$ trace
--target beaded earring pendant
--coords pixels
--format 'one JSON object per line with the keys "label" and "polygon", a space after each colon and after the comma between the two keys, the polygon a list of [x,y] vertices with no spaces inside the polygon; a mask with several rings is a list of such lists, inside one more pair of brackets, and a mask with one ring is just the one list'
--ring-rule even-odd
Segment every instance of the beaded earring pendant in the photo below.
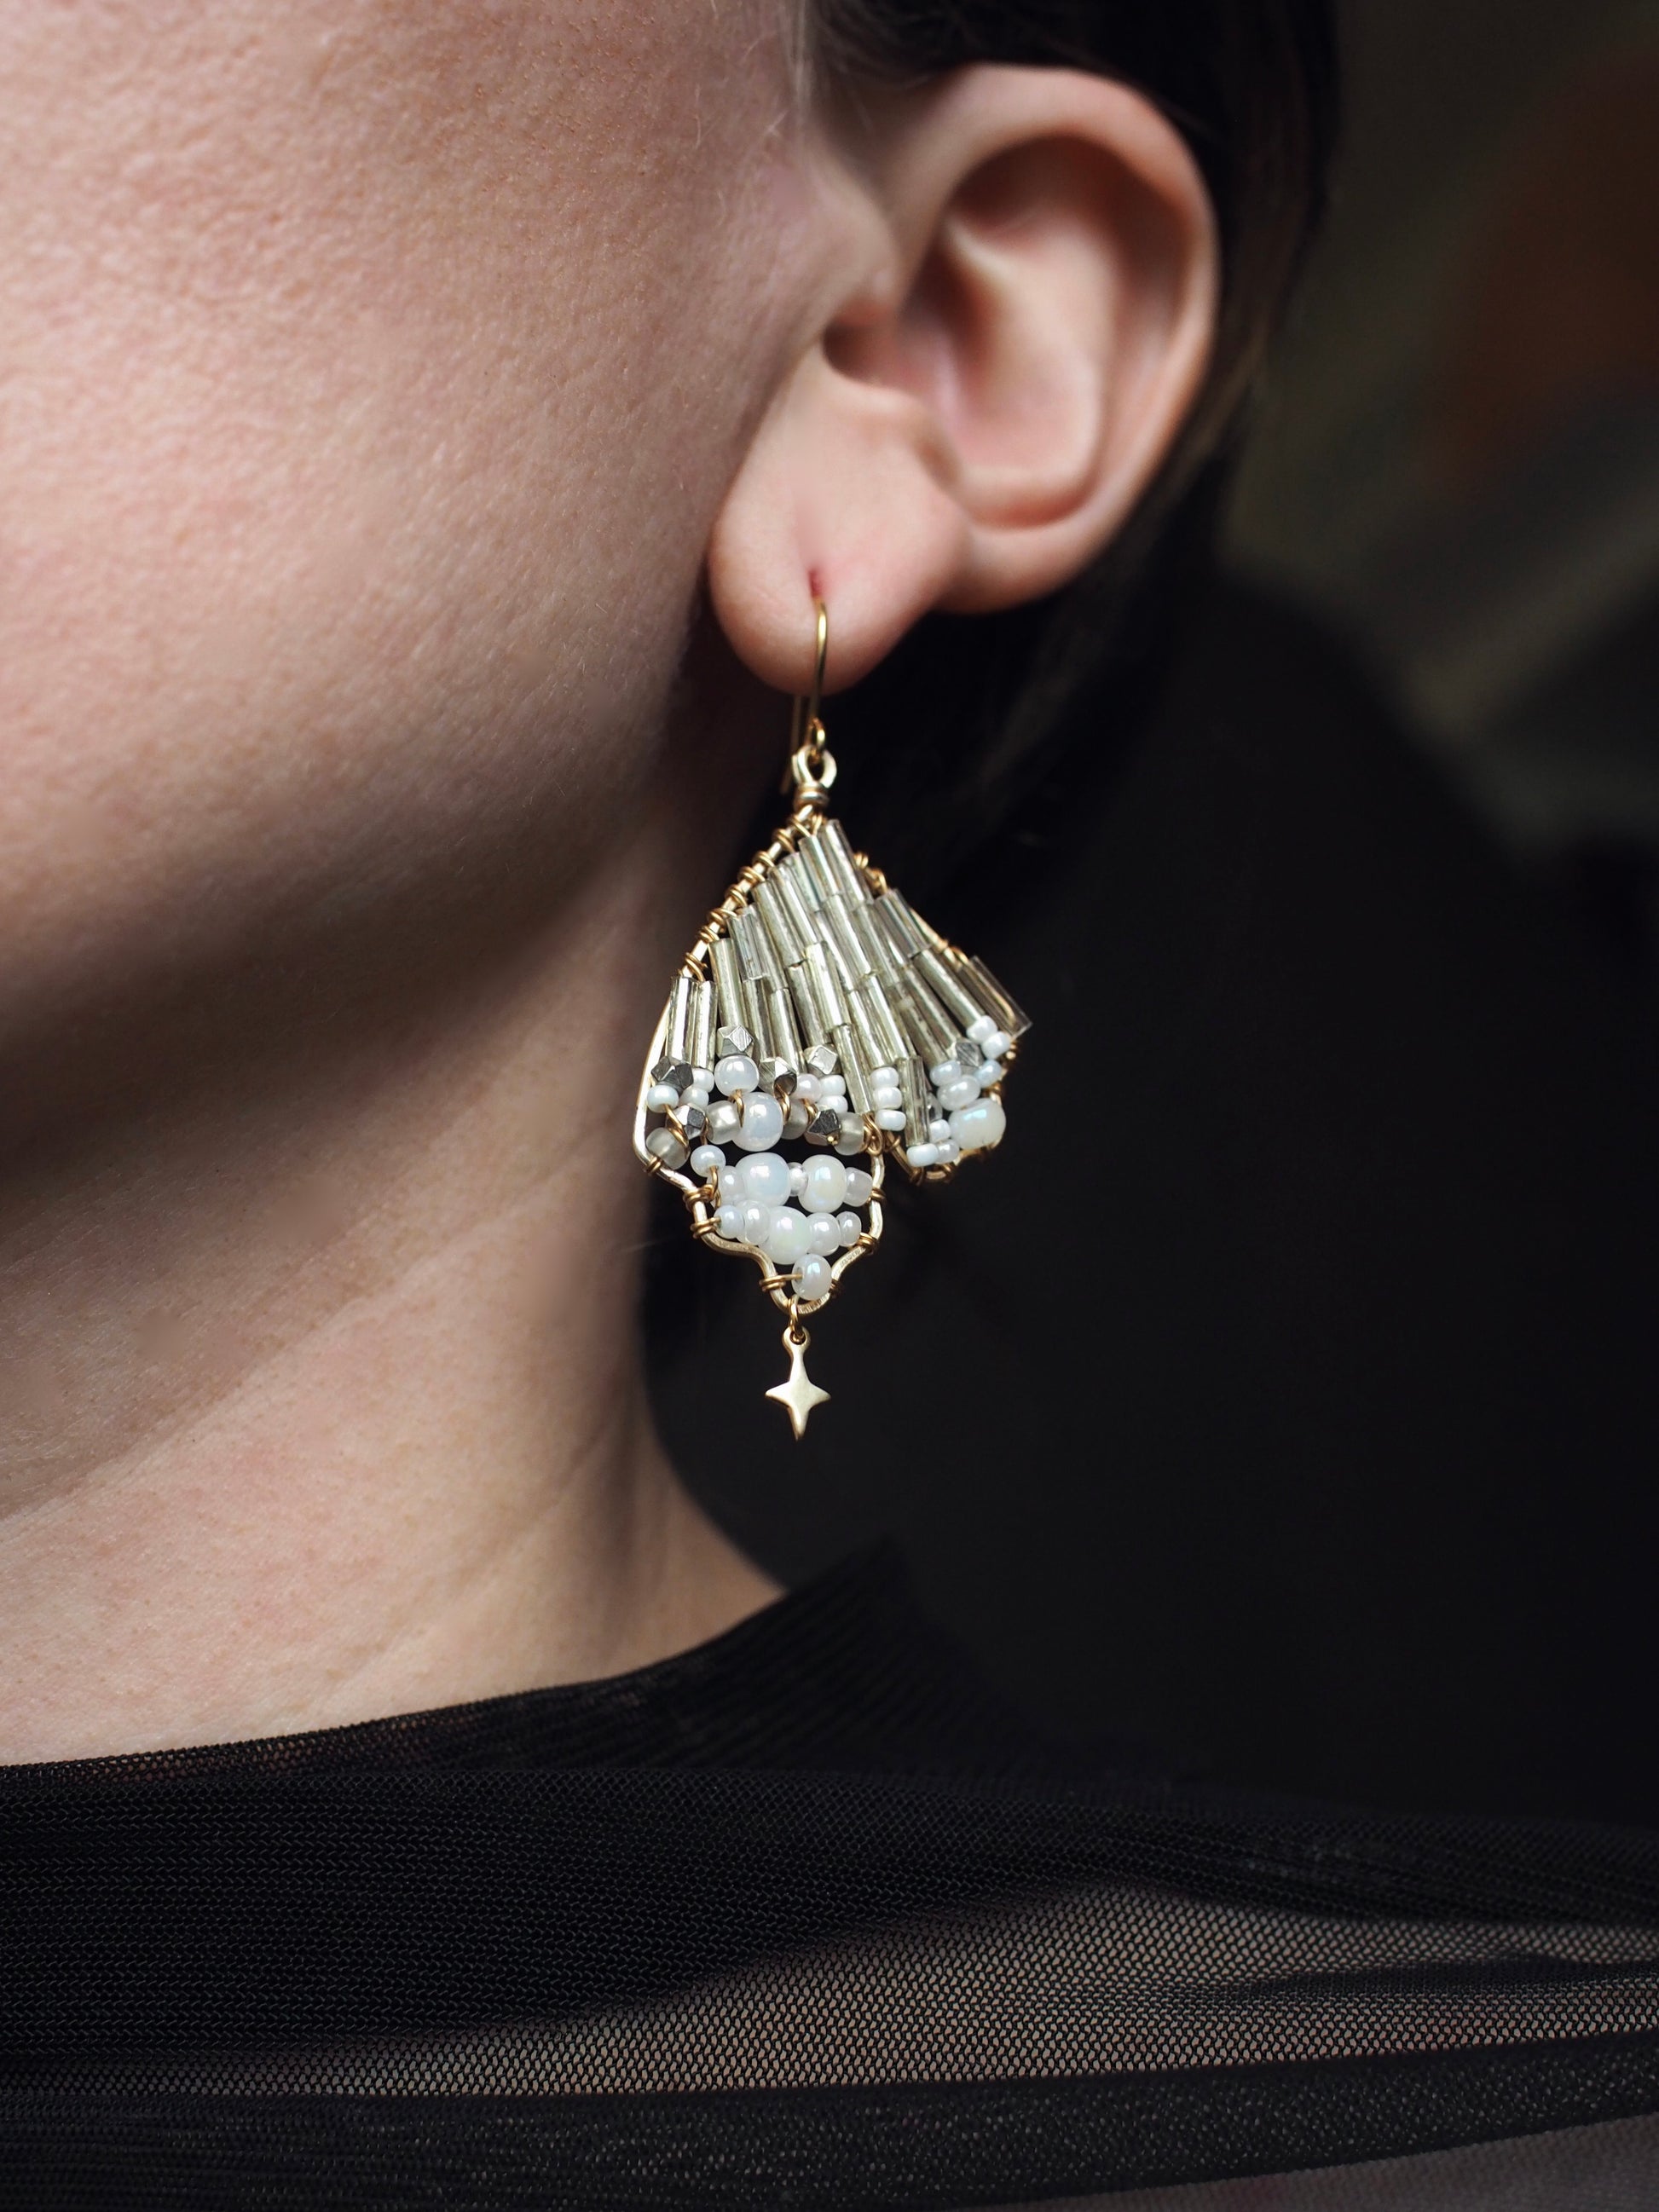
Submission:
{"label": "beaded earring pendant", "polygon": [[676,977],[651,1044],[635,1108],[633,1146],[642,1165],[682,1193],[694,1235],[707,1247],[757,1262],[763,1288],[785,1317],[790,1377],[766,1394],[784,1407],[797,1439],[827,1394],[807,1377],[805,1322],[835,1296],[848,1269],[880,1243],[884,1178],[890,1161],[915,1182],[947,1182],[966,1157],[995,1148],[1006,1131],[1003,1084],[1029,1020],[982,963],[948,943],[860,853],[826,807],[836,773],[817,708],[827,644],[827,614],[818,604],[817,675],[811,700],[797,702],[790,762],[795,798],[789,817],[712,913]]}

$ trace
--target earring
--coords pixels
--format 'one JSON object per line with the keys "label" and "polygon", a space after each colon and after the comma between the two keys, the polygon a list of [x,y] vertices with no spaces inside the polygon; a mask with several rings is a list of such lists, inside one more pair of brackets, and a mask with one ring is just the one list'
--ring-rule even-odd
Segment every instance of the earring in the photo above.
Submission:
{"label": "earring", "polygon": [[994,1148],[1005,1133],[1002,1083],[1030,1021],[985,967],[937,933],[853,845],[826,805],[837,774],[819,712],[828,646],[828,610],[818,600],[812,692],[794,702],[789,767],[795,797],[789,817],[714,908],[676,977],[648,1054],[635,1116],[634,1147],[642,1165],[682,1193],[694,1235],[707,1247],[757,1262],[763,1289],[785,1316],[790,1376],[765,1395],[783,1405],[799,1440],[812,1412],[830,1396],[807,1376],[805,1321],[835,1296],[848,1268],[878,1246],[883,1232],[882,1189],[890,1160],[915,1182],[947,1182],[967,1156]]}

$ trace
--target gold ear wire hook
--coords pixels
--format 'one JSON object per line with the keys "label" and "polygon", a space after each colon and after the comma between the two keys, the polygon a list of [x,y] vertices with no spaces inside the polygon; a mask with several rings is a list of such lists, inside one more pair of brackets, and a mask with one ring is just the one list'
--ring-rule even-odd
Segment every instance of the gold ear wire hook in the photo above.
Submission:
{"label": "gold ear wire hook", "polygon": [[827,661],[829,624],[827,605],[822,598],[815,599],[815,659],[810,694],[795,697],[793,707],[790,744],[792,771],[798,788],[827,790],[835,775],[834,763],[827,750],[821,714],[822,694]]}
{"label": "gold ear wire hook", "polygon": [[795,750],[816,732],[822,737],[821,708],[822,690],[827,660],[829,623],[827,605],[820,597],[815,599],[815,663],[810,693],[806,696],[796,695],[792,705],[791,750]]}

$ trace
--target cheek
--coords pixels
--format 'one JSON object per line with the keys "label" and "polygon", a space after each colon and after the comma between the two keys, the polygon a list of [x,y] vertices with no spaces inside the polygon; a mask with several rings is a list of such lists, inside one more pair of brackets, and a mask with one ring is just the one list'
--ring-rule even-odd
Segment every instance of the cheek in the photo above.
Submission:
{"label": "cheek", "polygon": [[413,872],[544,793],[588,813],[641,761],[766,339],[741,246],[769,84],[726,84],[726,109],[651,9],[320,4],[55,8],[0,0],[0,137],[30,151],[0,185],[0,930],[13,976],[67,957],[94,960],[267,903],[282,890]]}

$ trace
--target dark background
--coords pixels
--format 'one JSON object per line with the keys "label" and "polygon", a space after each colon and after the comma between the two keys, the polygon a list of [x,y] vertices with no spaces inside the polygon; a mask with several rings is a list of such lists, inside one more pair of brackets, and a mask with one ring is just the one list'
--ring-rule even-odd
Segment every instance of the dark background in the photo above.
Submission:
{"label": "dark background", "polygon": [[1037,1024],[1010,1088],[1010,1140],[951,1188],[897,1206],[887,1243],[818,1327],[813,1368],[835,1396],[798,1448],[763,1391],[782,1369],[776,1327],[746,1270],[683,1267],[684,1219],[660,1215],[656,1379],[670,1449],[726,1526],[788,1580],[883,1530],[903,1545],[926,1601],[1016,1697],[1068,1732],[1149,1737],[1197,1771],[1368,1802],[1659,1820],[1659,11],[1534,0],[1358,0],[1348,9],[1352,125],[1334,221],[1282,352],[1237,489],[1222,574],[1196,598],[1152,711],[1085,746],[990,854],[932,902],[935,919],[1002,971]]}

